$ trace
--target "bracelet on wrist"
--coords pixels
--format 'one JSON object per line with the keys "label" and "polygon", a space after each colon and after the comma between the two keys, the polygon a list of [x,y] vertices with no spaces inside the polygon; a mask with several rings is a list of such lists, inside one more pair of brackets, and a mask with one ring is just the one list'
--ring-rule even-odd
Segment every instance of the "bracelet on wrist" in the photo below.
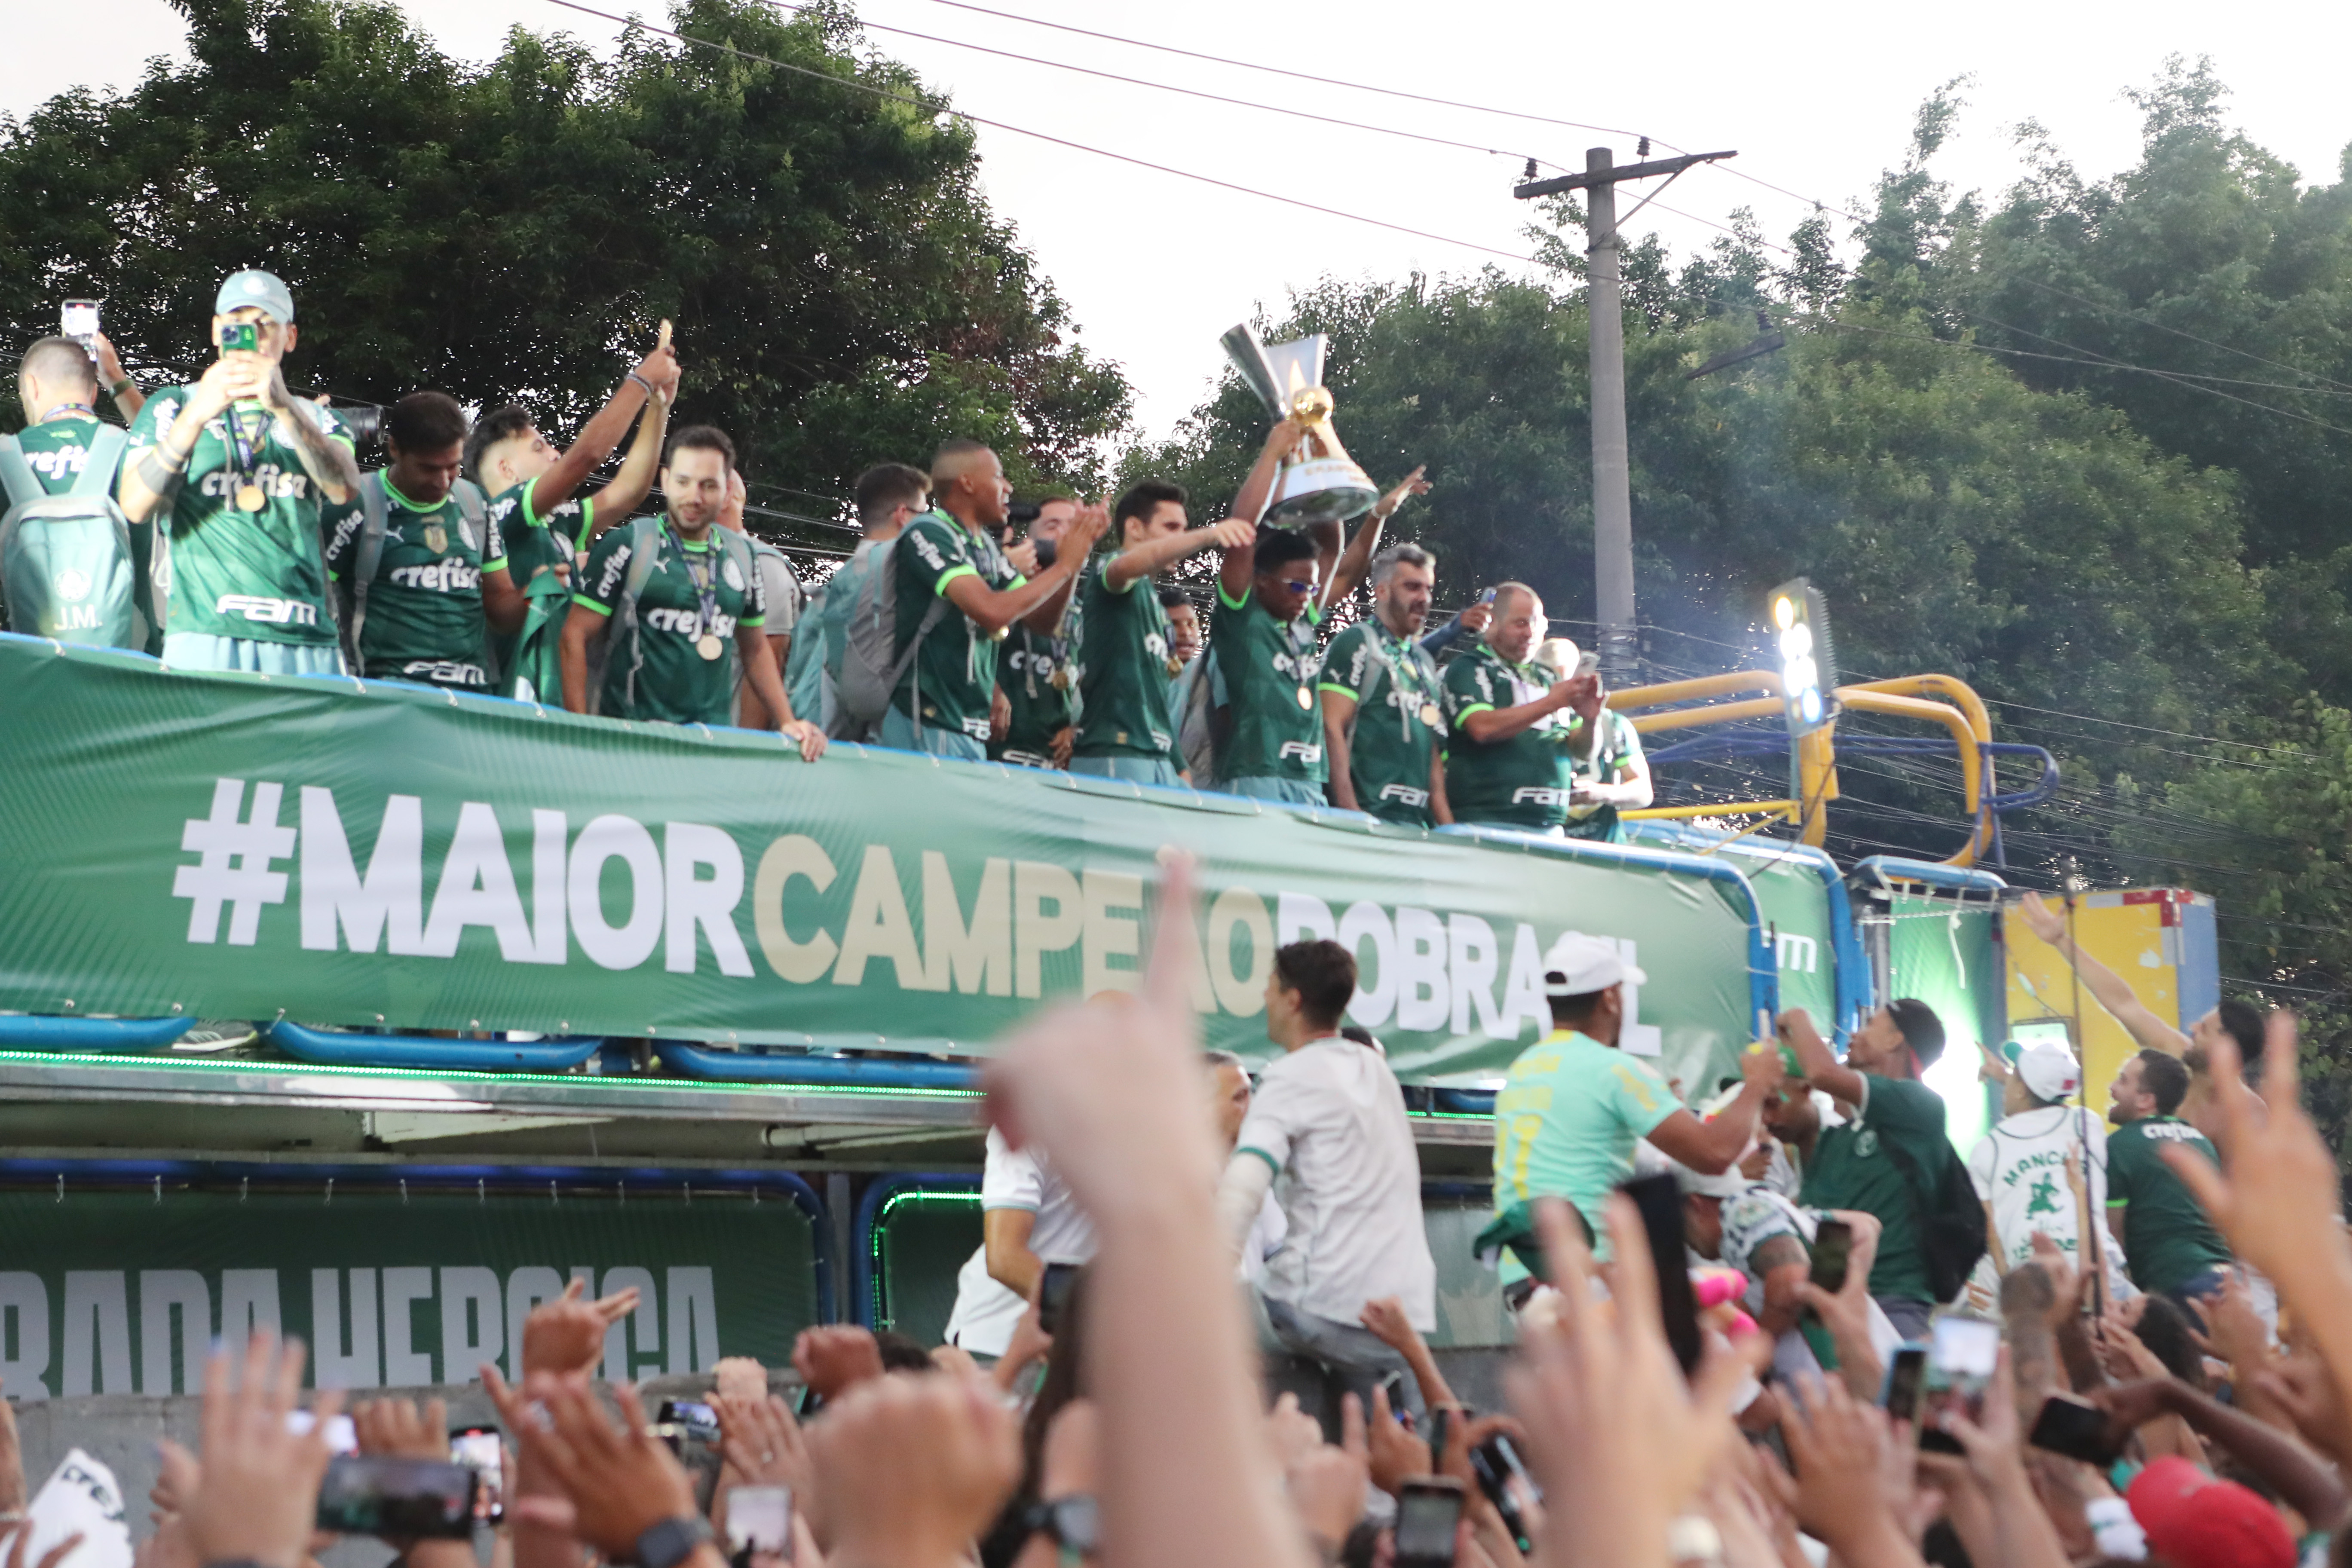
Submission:
{"label": "bracelet on wrist", "polygon": [[657,400],[657,395],[652,384],[646,378],[633,371],[626,374],[625,379],[629,382],[637,384],[644,392],[649,402]]}
{"label": "bracelet on wrist", "polygon": [[127,390],[135,390],[137,384],[132,377],[126,375],[111,384],[109,388],[110,395],[119,399]]}

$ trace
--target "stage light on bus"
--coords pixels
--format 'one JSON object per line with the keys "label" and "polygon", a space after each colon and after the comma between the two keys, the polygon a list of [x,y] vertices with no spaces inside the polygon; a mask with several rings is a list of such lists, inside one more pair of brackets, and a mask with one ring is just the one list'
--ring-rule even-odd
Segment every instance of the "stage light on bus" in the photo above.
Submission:
{"label": "stage light on bus", "polygon": [[1770,597],[1770,615],[1777,635],[1787,726],[1791,736],[1801,736],[1822,725],[1830,712],[1829,694],[1836,680],[1825,603],[1806,579],[1799,578],[1779,586]]}

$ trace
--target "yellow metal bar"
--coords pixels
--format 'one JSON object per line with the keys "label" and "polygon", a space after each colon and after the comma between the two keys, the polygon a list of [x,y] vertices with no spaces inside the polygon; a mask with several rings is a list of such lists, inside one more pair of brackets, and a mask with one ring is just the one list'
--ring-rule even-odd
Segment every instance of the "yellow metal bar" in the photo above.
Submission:
{"label": "yellow metal bar", "polygon": [[1989,743],[1991,740],[1990,718],[1985,704],[1972,688],[1957,678],[1939,674],[1926,674],[1864,683],[1844,690],[1859,690],[1929,699],[1942,698],[1964,713],[1978,742]]}
{"label": "yellow metal bar", "polygon": [[1792,800],[1769,800],[1727,804],[1643,808],[1621,812],[1621,818],[1628,820],[1658,820],[1760,815],[1783,816],[1795,820],[1800,804]]}
{"label": "yellow metal bar", "polygon": [[1631,721],[1636,731],[1644,735],[1670,730],[1781,715],[1785,710],[1780,697],[1773,697],[1637,715]]}
{"label": "yellow metal bar", "polygon": [[1838,689],[1835,695],[1843,708],[1943,724],[1958,741],[1966,810],[1973,827],[1969,844],[1942,863],[1960,867],[1971,866],[1990,842],[1989,816],[1982,808],[1982,757],[1975,732],[1967,716],[1958,708],[1947,703],[1857,687]]}
{"label": "yellow metal bar", "polygon": [[1781,677],[1775,671],[1752,670],[1613,690],[1605,700],[1605,705],[1614,710],[1628,711],[1723,696],[1744,691],[1764,691],[1777,698],[1782,693]]}
{"label": "yellow metal bar", "polygon": [[1825,840],[1827,802],[1839,798],[1840,793],[1835,765],[1834,735],[1836,720],[1832,719],[1799,740],[1796,747],[1799,780],[1801,842],[1819,848]]}

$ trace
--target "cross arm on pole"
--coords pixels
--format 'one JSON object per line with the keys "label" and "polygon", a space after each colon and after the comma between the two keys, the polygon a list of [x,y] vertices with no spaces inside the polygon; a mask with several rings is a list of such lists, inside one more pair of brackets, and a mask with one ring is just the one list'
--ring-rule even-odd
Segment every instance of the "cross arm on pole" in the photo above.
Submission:
{"label": "cross arm on pole", "polygon": [[1587,172],[1517,184],[1513,195],[1519,199],[1528,199],[1591,186],[1598,182],[1612,183],[1675,174],[1698,164],[1738,156],[1736,150],[1727,150],[1612,167],[1603,172]]}

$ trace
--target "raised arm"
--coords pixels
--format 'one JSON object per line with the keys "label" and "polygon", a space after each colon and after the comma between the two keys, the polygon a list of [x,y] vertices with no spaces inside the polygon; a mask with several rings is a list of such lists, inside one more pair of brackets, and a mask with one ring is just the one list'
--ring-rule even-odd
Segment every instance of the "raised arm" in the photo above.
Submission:
{"label": "raised arm", "polygon": [[[1000,590],[990,587],[976,573],[966,572],[950,581],[942,591],[952,605],[981,631],[991,636],[1027,618],[1062,595],[1086,564],[1087,552],[1074,542],[1068,553],[1061,555],[1038,576],[1018,585]],[[1049,616],[1046,630],[1052,629]]]}
{"label": "raised arm", "polygon": [[1751,1047],[1740,1053],[1743,1083],[1738,1098],[1712,1118],[1703,1121],[1685,1109],[1677,1109],[1646,1134],[1650,1142],[1675,1161],[1706,1174],[1717,1174],[1730,1168],[1746,1152],[1756,1137],[1763,1101],[1782,1077],[1777,1052]]}
{"label": "raised arm", "polygon": [[158,510],[166,510],[184,479],[184,469],[206,423],[225,411],[235,398],[257,395],[263,384],[258,367],[249,362],[250,356],[216,360],[190,390],[169,425],[153,430],[152,442],[123,464],[117,497],[127,519],[134,524],[148,521]]}
{"label": "raised arm", "polygon": [[[641,407],[656,399],[659,387],[677,385],[677,363],[669,345],[669,325],[665,321],[657,346],[626,374],[624,382],[554,463],[538,480],[532,494],[534,510],[542,516],[570,500],[618,445]],[[634,500],[613,497],[611,510],[622,516],[642,500],[652,477],[650,467]],[[606,495],[622,489],[623,480],[618,479],[597,498],[599,514],[606,510]],[[654,444],[657,459],[660,437],[656,434]]]}
{"label": "raised arm", "polygon": [[1209,549],[1245,550],[1254,543],[1255,530],[1252,523],[1234,516],[1206,528],[1155,537],[1121,552],[1105,566],[1107,585],[1118,592],[1139,581],[1147,581],[1178,561]]}
{"label": "raised arm", "polygon": [[1416,468],[1407,478],[1378,501],[1335,563],[1327,563],[1326,583],[1320,603],[1326,605],[1343,602],[1363,579],[1379,544],[1385,522],[1409,498],[1425,493],[1433,487],[1423,477],[1425,466]]}
{"label": "raised arm", "polygon": [[1800,1069],[1812,1088],[1819,1089],[1849,1104],[1863,1105],[1867,1093],[1861,1073],[1841,1063],[1812,1025],[1810,1016],[1803,1008],[1792,1008],[1781,1013],[1778,1021],[1778,1037],[1797,1057]]}
{"label": "raised arm", "polygon": [[297,458],[326,500],[339,506],[350,501],[358,490],[361,477],[354,452],[349,441],[328,434],[315,408],[292,396],[285,383],[281,367],[270,368],[265,402],[280,428],[290,434]]}
{"label": "raised arm", "polygon": [[1275,479],[1283,460],[1294,451],[1305,434],[1302,426],[1286,418],[1277,422],[1269,432],[1259,455],[1236,498],[1232,513],[1255,524],[1260,521],[1270,499]]}
{"label": "raised arm", "polygon": [[1085,504],[1057,547],[1057,563],[1060,552],[1066,551],[1073,557],[1073,569],[1044,601],[1021,618],[1024,625],[1039,636],[1061,637],[1073,595],[1090,560],[1095,546],[1108,527],[1108,510],[1101,501]]}
{"label": "raised arm", "polygon": [[1500,709],[1486,708],[1462,714],[1455,721],[1456,727],[1476,743],[1490,744],[1512,738],[1535,726],[1549,715],[1572,705],[1577,681],[1572,679],[1554,683],[1544,696],[1524,704]]}
{"label": "raised arm", "polygon": [[2050,908],[2038,893],[2027,892],[2017,907],[2032,934],[2059,952],[2070,964],[2096,1001],[2122,1025],[2138,1046],[2179,1058],[2191,1045],[2187,1036],[2148,1009],[2122,978],[2077,947],[2068,931],[2065,915]]}
{"label": "raised arm", "polygon": [[[667,368],[667,381],[655,381],[656,395],[646,405],[635,436],[613,480],[590,497],[588,537],[576,542],[583,549],[591,538],[635,514],[650,492],[660,464],[669,415],[680,374],[673,358]],[[541,510],[561,503],[545,497],[543,478],[534,503]]]}

